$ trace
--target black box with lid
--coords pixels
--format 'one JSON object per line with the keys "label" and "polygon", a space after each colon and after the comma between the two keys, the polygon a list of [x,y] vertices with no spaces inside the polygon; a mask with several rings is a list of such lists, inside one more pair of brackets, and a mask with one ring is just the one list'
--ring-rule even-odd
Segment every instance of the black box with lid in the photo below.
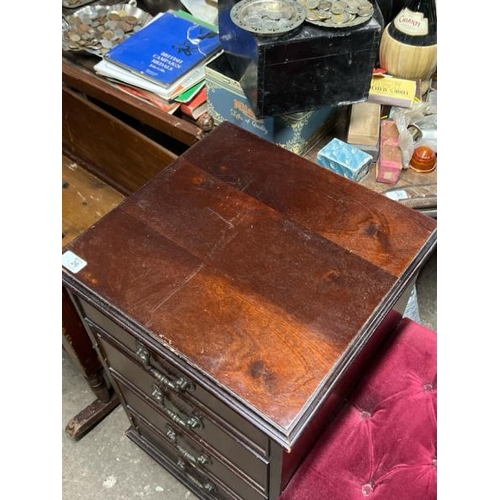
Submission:
{"label": "black box with lid", "polygon": [[365,101],[368,96],[373,70],[378,59],[379,42],[383,25],[383,19],[376,2],[373,2],[374,14],[366,24],[348,28],[328,28],[314,25],[306,21],[293,30],[278,36],[267,36],[257,35],[241,28],[232,21],[230,13],[237,0],[219,0],[219,34],[223,48],[235,74],[258,118],[312,110],[328,106],[342,106]]}

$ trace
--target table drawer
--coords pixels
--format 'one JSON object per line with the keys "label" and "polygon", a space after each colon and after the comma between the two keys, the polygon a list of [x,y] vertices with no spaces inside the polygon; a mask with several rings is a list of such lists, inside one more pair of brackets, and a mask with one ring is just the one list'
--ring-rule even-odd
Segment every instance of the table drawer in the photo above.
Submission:
{"label": "table drawer", "polygon": [[[85,165],[88,170],[122,193],[127,194],[133,193],[177,159],[178,155],[174,150],[172,141],[162,139],[162,145],[144,134],[147,130],[133,127],[100,106],[63,85],[62,92],[62,105],[64,110],[62,124],[62,144],[63,152],[80,163]],[[182,147],[180,153],[187,148]]]}
{"label": "table drawer", "polygon": [[[106,358],[111,374],[122,386],[126,386],[150,404],[146,407],[147,413],[144,417],[159,429],[164,429],[169,425],[173,425],[191,435],[197,440],[202,440],[241,471],[242,475],[258,488],[264,491],[267,486],[268,460],[258,455],[228,429],[224,422],[208,408],[197,404],[192,400],[160,387],[158,381],[149,375],[137,361],[128,357],[115,345],[94,327],[94,331],[99,341],[100,346]],[[131,397],[132,391],[128,391],[124,397],[128,404],[127,397]]]}
{"label": "table drawer", "polygon": [[125,400],[131,416],[136,422],[138,418],[148,423],[156,432],[160,440],[156,443],[160,450],[166,450],[170,453],[173,451],[177,453],[177,457],[203,473],[208,472],[226,485],[229,489],[233,490],[236,497],[246,500],[265,500],[266,492],[263,486],[258,484],[239,470],[230,462],[209,445],[194,439],[183,429],[179,428],[173,423],[165,423],[164,417],[154,408],[143,399],[124,381],[117,381],[120,390]]}
{"label": "table drawer", "polygon": [[188,398],[192,397],[221,417],[238,437],[242,441],[264,457],[269,457],[269,438],[249,422],[240,416],[190,377],[182,370],[165,359],[161,351],[153,345],[153,341],[149,341],[147,346],[145,341],[134,336],[87,302],[81,300],[81,305],[86,317],[94,327],[100,328],[106,334],[116,340],[124,352],[142,365],[150,375],[161,383],[166,383],[168,388],[180,394],[185,394]]}

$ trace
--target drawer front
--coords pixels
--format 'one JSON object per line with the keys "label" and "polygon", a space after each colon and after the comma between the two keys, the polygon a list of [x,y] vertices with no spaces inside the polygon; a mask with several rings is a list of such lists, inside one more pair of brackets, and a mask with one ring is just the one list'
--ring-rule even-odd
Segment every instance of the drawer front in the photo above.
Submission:
{"label": "drawer front", "polygon": [[63,86],[62,93],[62,102],[64,111],[62,125],[62,143],[63,151],[69,152],[70,156],[78,158],[81,162],[88,166],[89,170],[99,177],[108,179],[110,184],[125,193],[133,193],[175,160],[177,155],[141,133],[95,104]]}
{"label": "drawer front", "polygon": [[155,430],[146,422],[135,415],[131,415],[133,426],[140,436],[147,444],[145,451],[155,458],[166,470],[172,473],[198,495],[201,499],[234,500],[242,500],[227,488],[214,477],[208,473],[192,466],[186,461],[178,456],[174,450],[164,446],[162,439]]}
{"label": "drawer front", "polygon": [[[173,425],[188,435],[192,435],[197,440],[201,440],[238,468],[243,476],[247,477],[250,482],[263,491],[267,488],[268,460],[261,457],[231,434],[227,433],[220,418],[208,408],[195,405],[193,401],[185,399],[171,391],[162,388],[156,379],[152,378],[136,360],[127,356],[114,345],[112,340],[104,338],[103,334],[94,329],[102,350],[105,355],[112,376],[123,386],[127,386],[149,403],[145,408],[147,414],[142,415],[161,431]],[[132,391],[128,391],[127,395],[122,394],[129,405],[127,397],[131,397]]]}
{"label": "drawer front", "polygon": [[263,457],[269,457],[269,441],[268,437],[247,421],[194,381],[180,369],[174,366],[163,358],[161,354],[153,347],[145,345],[143,341],[136,338],[94,307],[81,300],[81,305],[85,314],[91,325],[97,325],[108,335],[118,342],[123,347],[123,351],[141,363],[147,371],[161,383],[165,383],[167,387],[178,393],[183,393],[188,397],[192,397],[210,409],[224,420],[234,433],[238,435],[238,440],[245,443]]}
{"label": "drawer front", "polygon": [[127,403],[127,407],[134,422],[141,420],[153,428],[158,437],[156,444],[160,451],[166,450],[169,454],[175,453],[178,459],[184,461],[194,468],[199,470],[203,473],[209,473],[227,486],[228,489],[232,490],[235,497],[247,500],[265,500],[266,494],[263,488],[259,488],[249,477],[245,476],[223,457],[219,455],[217,451],[190,437],[188,433],[172,424],[165,423],[164,417],[123,382],[118,382],[119,388]]}

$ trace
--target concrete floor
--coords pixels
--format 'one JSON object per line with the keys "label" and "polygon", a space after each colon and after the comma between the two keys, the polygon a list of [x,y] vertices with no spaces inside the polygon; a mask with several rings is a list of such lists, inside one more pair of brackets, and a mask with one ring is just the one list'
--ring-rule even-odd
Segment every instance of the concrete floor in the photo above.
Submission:
{"label": "concrete floor", "polygon": [[[198,498],[163,469],[124,435],[129,423],[121,407],[117,408],[80,440],[75,442],[64,431],[67,422],[96,398],[67,355],[63,351],[62,363],[62,500],[130,500],[143,498],[177,500],[193,499]],[[430,258],[423,269],[417,282],[417,292],[421,323],[437,331],[437,251]]]}

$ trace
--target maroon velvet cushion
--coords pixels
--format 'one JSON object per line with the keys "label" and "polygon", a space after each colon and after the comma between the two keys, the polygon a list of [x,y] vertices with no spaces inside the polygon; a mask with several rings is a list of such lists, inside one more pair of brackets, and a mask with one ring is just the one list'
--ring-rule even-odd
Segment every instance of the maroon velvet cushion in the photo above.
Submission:
{"label": "maroon velvet cushion", "polygon": [[366,372],[344,408],[325,431],[281,495],[279,500],[349,500],[369,498],[369,500],[431,500],[437,498],[437,342],[436,333],[405,317],[398,326],[396,335]]}

